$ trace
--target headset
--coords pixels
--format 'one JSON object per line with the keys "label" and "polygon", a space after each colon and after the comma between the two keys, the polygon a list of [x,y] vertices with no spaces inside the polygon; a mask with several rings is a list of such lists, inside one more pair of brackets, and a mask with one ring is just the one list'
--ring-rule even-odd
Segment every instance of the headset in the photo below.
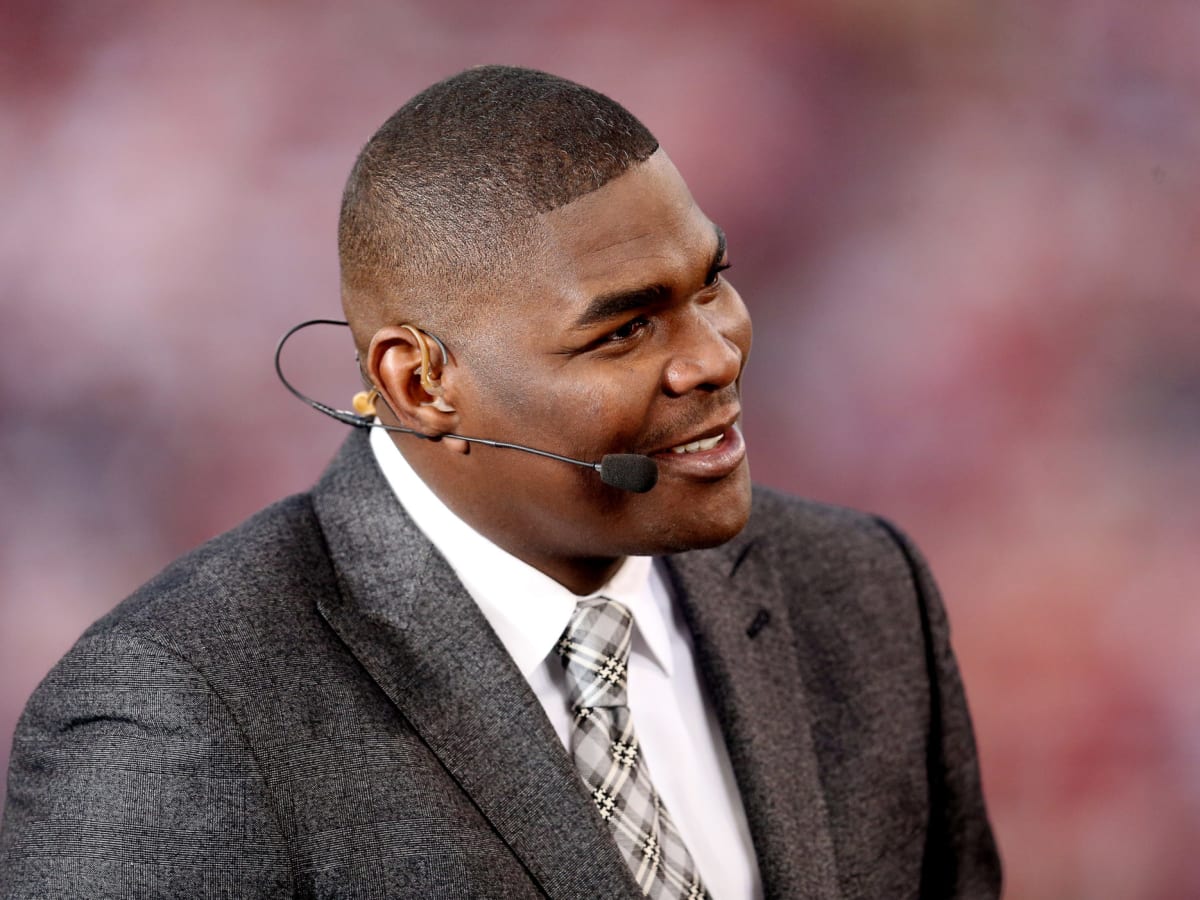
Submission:
{"label": "headset", "polygon": [[[598,462],[590,462],[519,444],[456,434],[447,434],[434,437],[408,427],[384,424],[375,418],[375,403],[380,394],[374,386],[353,396],[353,410],[338,409],[307,396],[295,387],[284,375],[281,363],[282,352],[288,340],[299,331],[315,326],[333,326],[348,327],[348,321],[318,318],[302,322],[289,329],[278,342],[274,356],[274,367],[279,380],[291,394],[317,411],[344,424],[360,428],[381,428],[387,431],[409,434],[427,440],[432,440],[448,437],[495,448],[516,450],[593,470],[598,473],[604,483],[622,490],[638,493],[648,492],[657,483],[658,465],[651,457],[640,454],[607,454]],[[449,356],[443,341],[411,324],[402,324],[414,337],[421,353],[421,367],[420,378],[423,389],[434,398],[427,404],[443,411],[454,411],[444,400],[442,386],[431,374],[429,340],[439,348],[443,367],[449,363]]]}

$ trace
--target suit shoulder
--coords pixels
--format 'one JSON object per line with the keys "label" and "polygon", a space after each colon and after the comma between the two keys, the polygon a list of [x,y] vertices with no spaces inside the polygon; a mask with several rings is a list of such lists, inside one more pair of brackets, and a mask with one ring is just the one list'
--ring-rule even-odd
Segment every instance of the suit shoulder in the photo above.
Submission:
{"label": "suit shoulder", "polygon": [[893,528],[876,515],[847,507],[795,497],[771,488],[755,485],[751,516],[744,533],[749,539],[770,536],[775,540],[798,541],[810,547],[813,541],[850,543],[887,544],[894,549],[895,543],[890,532]]}
{"label": "suit shoulder", "polygon": [[255,609],[270,605],[273,599],[287,594],[290,585],[309,584],[329,569],[321,532],[307,494],[297,494],[282,500],[258,512],[239,525],[178,558],[87,630],[83,638],[113,630],[186,632],[190,629],[208,627],[215,622],[253,615]]}
{"label": "suit shoulder", "polygon": [[883,517],[846,507],[793,497],[773,489],[755,486],[751,519],[737,541],[757,546],[774,560],[777,567],[789,571],[803,571],[836,584],[862,579],[887,581],[912,586],[928,574],[925,562],[919,551],[902,531]]}

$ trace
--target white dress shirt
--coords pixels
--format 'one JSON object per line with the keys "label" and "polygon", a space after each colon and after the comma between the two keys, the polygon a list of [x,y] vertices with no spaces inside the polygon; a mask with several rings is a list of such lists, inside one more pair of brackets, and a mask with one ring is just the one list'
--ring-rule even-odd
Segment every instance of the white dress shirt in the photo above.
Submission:
{"label": "white dress shirt", "polygon": [[[756,900],[763,896],[760,877],[741,800],[719,726],[695,665],[691,636],[671,595],[663,573],[650,557],[628,557],[608,583],[594,593],[621,602],[632,612],[635,623],[628,674],[629,708],[652,781],[688,847],[713,900]],[[385,429],[372,429],[371,444],[376,460],[404,509],[445,558],[477,604],[531,686],[564,746],[569,750],[571,715],[565,672],[554,649],[581,597],[489,541],[453,513],[412,470]]]}

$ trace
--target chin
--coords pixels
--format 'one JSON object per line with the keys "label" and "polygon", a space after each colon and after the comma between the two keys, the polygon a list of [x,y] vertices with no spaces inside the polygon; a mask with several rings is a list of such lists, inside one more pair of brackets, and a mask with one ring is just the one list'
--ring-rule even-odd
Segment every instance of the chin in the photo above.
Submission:
{"label": "chin", "polygon": [[663,539],[663,546],[654,553],[675,553],[714,547],[725,543],[737,536],[745,526],[749,518],[751,507],[751,488],[748,471],[709,497],[705,497],[703,502],[692,507],[696,511],[680,519],[681,511],[691,506],[684,503],[672,510],[672,519],[665,524],[660,533]]}
{"label": "chin", "polygon": [[749,517],[749,505],[741,515],[725,517],[719,522],[709,522],[703,532],[696,534],[689,535],[674,552],[680,552],[690,550],[705,549],[721,545],[733,539],[744,529]]}

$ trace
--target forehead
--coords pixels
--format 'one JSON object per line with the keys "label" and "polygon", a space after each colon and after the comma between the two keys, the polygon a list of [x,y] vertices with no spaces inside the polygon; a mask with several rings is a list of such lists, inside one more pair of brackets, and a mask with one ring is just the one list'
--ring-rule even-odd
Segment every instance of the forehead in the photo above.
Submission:
{"label": "forehead", "polygon": [[541,302],[556,301],[542,312],[557,310],[567,315],[577,311],[595,295],[625,288],[634,289],[648,282],[668,284],[686,279],[694,284],[697,268],[708,268],[717,239],[713,225],[697,206],[681,176],[662,149],[599,189],[537,218],[537,242],[542,250],[532,262],[531,281],[539,281]]}

